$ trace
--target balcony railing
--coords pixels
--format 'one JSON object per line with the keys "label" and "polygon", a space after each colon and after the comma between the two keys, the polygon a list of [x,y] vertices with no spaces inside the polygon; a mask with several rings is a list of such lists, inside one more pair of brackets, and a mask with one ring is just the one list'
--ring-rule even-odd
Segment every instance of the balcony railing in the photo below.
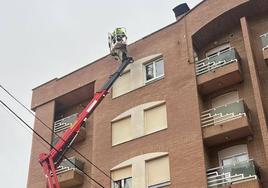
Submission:
{"label": "balcony railing", "polygon": [[201,123],[202,127],[206,127],[210,126],[217,125],[230,121],[240,118],[247,115],[248,108],[247,107],[243,100],[241,98],[241,100],[221,106],[204,111],[201,115]]}
{"label": "balcony railing", "polygon": [[218,68],[222,67],[226,65],[234,62],[238,62],[239,58],[239,56],[234,48],[229,48],[229,49],[219,52],[216,54],[212,56],[210,56],[205,59],[196,62],[196,76],[198,76],[214,70]]}
{"label": "balcony railing", "polygon": [[238,162],[232,165],[223,166],[207,170],[207,177],[208,187],[212,187],[215,188],[225,186],[234,183],[257,179],[259,175],[258,168],[252,159],[244,162]]}
{"label": "balcony railing", "polygon": [[82,174],[82,172],[76,167],[78,167],[82,170],[83,170],[84,164],[85,163],[83,163],[75,158],[76,157],[73,157],[68,159],[72,162],[70,162],[67,160],[66,159],[62,161],[62,162],[58,168],[56,169],[56,173],[57,175],[73,170],[77,171],[77,172]]}
{"label": "balcony railing", "polygon": [[268,33],[264,34],[260,36],[262,43],[263,47],[263,51],[264,50],[268,48]]}
{"label": "balcony railing", "polygon": [[54,132],[56,133],[61,132],[66,130],[73,124],[77,117],[77,113],[75,114],[74,114],[70,116],[64,118],[56,121],[54,123]]}

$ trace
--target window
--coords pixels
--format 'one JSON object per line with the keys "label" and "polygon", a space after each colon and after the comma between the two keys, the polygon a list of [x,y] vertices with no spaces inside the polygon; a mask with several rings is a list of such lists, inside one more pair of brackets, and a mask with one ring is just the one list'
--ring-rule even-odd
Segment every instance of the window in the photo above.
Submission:
{"label": "window", "polygon": [[210,57],[218,53],[218,52],[222,52],[230,48],[230,46],[231,48],[230,43],[225,43],[225,44],[218,46],[206,52],[206,56],[209,57]]}
{"label": "window", "polygon": [[166,106],[165,101],[154,101],[142,104],[133,107],[121,113],[111,120],[112,140],[112,146],[138,138],[148,134],[150,134],[167,128],[167,117]]}
{"label": "window", "polygon": [[119,96],[130,91],[131,90],[130,83],[130,71],[126,71],[128,72],[123,73],[116,81],[113,86],[112,92],[112,96],[115,97]]}
{"label": "window", "polygon": [[[159,188],[165,186],[170,185],[169,168],[169,161],[167,152],[155,152],[153,153],[147,153],[130,158],[118,164],[111,169],[111,176],[115,182],[118,182],[117,185],[111,183],[111,188],[127,187],[142,188]],[[148,179],[150,184],[148,184]],[[155,182],[154,179],[152,179],[155,178]]]}
{"label": "window", "polygon": [[148,134],[161,130],[167,128],[167,123],[166,110],[166,106],[167,105],[163,104],[162,105],[151,108],[144,111],[144,129],[145,135]]}
{"label": "window", "polygon": [[249,160],[248,152],[247,147],[247,145],[243,145],[238,145],[227,148],[218,152],[219,162],[221,166],[233,165],[234,164],[245,161]]}
{"label": "window", "polygon": [[238,91],[232,91],[234,92],[230,92],[219,96],[213,99],[212,100],[212,107],[214,108],[228,104],[233,103],[239,100],[239,96]]}
{"label": "window", "polygon": [[164,74],[164,63],[163,59],[160,59],[156,60],[150,63],[146,64],[145,65],[145,81],[148,82],[155,79],[162,77]]}
{"label": "window", "polygon": [[246,153],[242,153],[240,154],[239,154],[227,157],[223,159],[222,160],[222,166],[224,166],[233,165],[241,162],[248,161],[249,159],[248,154]]}
{"label": "window", "polygon": [[114,171],[112,173],[112,177],[114,181],[113,186],[111,187],[116,188],[131,188],[132,186],[132,175],[131,177],[132,171],[131,173],[132,168],[130,165],[129,167],[125,167]]}
{"label": "window", "polygon": [[[221,177],[223,177],[228,181],[235,181],[241,179],[241,172],[243,176],[243,167],[241,168],[240,164],[249,160],[247,145],[243,144],[244,145],[238,145],[227,148],[218,152],[219,162],[220,166],[223,166],[225,170],[224,171],[224,176]],[[237,168],[231,168],[232,169],[228,174],[228,169],[230,170],[230,167],[234,167],[237,166]],[[242,168],[242,172],[241,170]]]}
{"label": "window", "polygon": [[164,156],[164,157],[154,159],[146,162],[146,167],[147,183],[147,187],[150,188],[158,188],[163,187],[169,184],[170,182],[170,175],[169,162],[169,158],[168,156]]}
{"label": "window", "polygon": [[114,145],[122,143],[128,141],[132,139],[131,128],[131,116],[124,118],[120,120],[113,122],[112,123],[112,145]]}
{"label": "window", "polygon": [[123,73],[116,81],[113,86],[111,95],[113,99],[128,93],[129,92],[130,92],[146,85],[146,83],[155,79],[163,77],[164,73],[164,68],[163,55],[159,53],[155,54],[144,57],[140,59],[135,60],[135,62],[130,65],[128,65]]}
{"label": "window", "polygon": [[132,178],[130,177],[131,178],[127,178],[115,181],[114,184],[114,188],[131,188],[132,186]]}

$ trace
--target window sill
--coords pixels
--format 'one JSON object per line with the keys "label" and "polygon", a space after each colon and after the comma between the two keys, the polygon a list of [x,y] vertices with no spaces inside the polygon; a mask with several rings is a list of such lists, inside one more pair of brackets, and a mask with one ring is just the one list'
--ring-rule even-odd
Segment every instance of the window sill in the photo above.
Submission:
{"label": "window sill", "polygon": [[145,82],[145,86],[155,82],[164,78],[164,75],[163,75],[161,76],[160,76],[156,78],[146,81]]}
{"label": "window sill", "polygon": [[113,148],[120,145],[125,144],[129,142],[137,140],[143,138],[147,136],[149,136],[156,133],[163,131],[168,129],[168,127],[164,127],[166,128],[156,130],[155,132],[150,132],[152,133],[145,134],[139,137],[134,138],[130,140],[127,140],[123,142],[116,144],[112,145],[112,149]]}
{"label": "window sill", "polygon": [[166,182],[154,185],[150,186],[147,187],[149,188],[160,188],[165,187],[171,185],[171,181],[167,181],[169,182]]}

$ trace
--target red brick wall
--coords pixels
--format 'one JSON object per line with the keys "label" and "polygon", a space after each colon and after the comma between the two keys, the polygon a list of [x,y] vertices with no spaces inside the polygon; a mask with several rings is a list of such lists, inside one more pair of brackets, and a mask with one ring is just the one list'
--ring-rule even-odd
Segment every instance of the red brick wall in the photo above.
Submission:
{"label": "red brick wall", "polygon": [[[211,167],[217,165],[217,152],[221,149],[235,144],[248,143],[249,155],[256,160],[258,164],[262,166],[262,172],[265,180],[267,173],[263,145],[255,101],[252,95],[252,86],[240,23],[215,38],[210,39],[199,51],[201,55],[214,44],[211,40],[221,42],[228,41],[236,48],[242,60],[244,79],[243,83],[215,93],[205,97],[198,94],[195,73],[195,66],[193,62],[193,45],[192,36],[202,28],[206,29],[211,23],[217,33],[217,28],[212,21],[218,17],[223,18],[234,12],[234,7],[241,12],[246,8],[244,3],[249,0],[206,0],[179,21],[130,45],[129,52],[134,59],[139,59],[152,54],[162,53],[165,61],[165,78],[141,88],[137,89],[115,99],[112,99],[110,93],[90,118],[87,128],[87,138],[83,143],[75,145],[76,149],[80,151],[107,173],[109,173],[112,167],[132,157],[146,153],[161,151],[169,153],[171,172],[171,187],[190,188],[201,188],[206,187],[206,166]],[[251,112],[252,122],[254,129],[253,139],[250,140],[246,138],[219,146],[211,148],[203,147],[202,132],[200,122],[200,111],[209,107],[211,98],[234,88],[239,90],[239,95],[244,98]],[[54,118],[55,99],[89,83],[95,82],[95,90],[98,90],[118,65],[112,57],[107,56],[60,79],[54,80],[33,90],[32,107],[43,120],[52,126]],[[139,104],[165,99],[167,108],[168,129],[112,147],[111,142],[111,126],[110,121],[119,114]],[[255,37],[253,43],[259,71],[266,109],[268,108],[268,102],[266,84],[268,79],[267,72],[268,68],[264,66],[256,36],[268,29],[267,21],[262,16],[250,19],[250,26]],[[33,141],[28,184],[29,188],[41,187],[45,181],[41,168],[38,162],[38,154],[42,151],[47,151],[37,141]],[[110,180],[88,164],[85,167],[85,171],[102,183],[106,187],[110,187]],[[51,133],[36,121],[35,129],[40,132],[50,141]],[[90,187],[90,183],[86,180],[81,188]],[[256,0],[249,6],[255,6],[260,0]],[[70,151],[67,156],[71,156],[75,153]],[[75,107],[66,111],[71,113]],[[256,185],[244,185],[250,187]],[[229,22],[233,20],[225,20]]]}

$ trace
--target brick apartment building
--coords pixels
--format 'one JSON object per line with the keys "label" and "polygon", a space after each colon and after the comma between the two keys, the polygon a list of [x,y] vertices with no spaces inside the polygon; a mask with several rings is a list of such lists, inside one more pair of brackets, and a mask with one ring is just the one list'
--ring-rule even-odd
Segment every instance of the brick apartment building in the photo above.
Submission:
{"label": "brick apartment building", "polygon": [[[268,132],[267,128],[268,96],[268,0],[205,0],[189,11],[184,3],[173,10],[177,18],[175,22],[129,45],[129,54],[136,61],[128,67],[113,87],[109,94],[91,116],[73,146],[125,188],[157,188],[162,187],[185,188],[224,187],[241,188],[268,188]],[[32,108],[40,118],[56,132],[62,134],[71,124],[76,116],[93,96],[94,92],[98,91],[109,76],[119,66],[112,56],[108,55],[61,78],[57,78],[33,89]],[[38,161],[38,153],[49,150],[33,138],[28,184],[28,188],[46,188],[45,179]],[[63,162],[58,172],[62,188],[84,188],[93,187],[84,175],[67,162]],[[73,151],[66,153],[78,165],[107,188],[114,187],[109,179]],[[52,143],[57,138],[36,119],[34,127],[43,136]]]}

